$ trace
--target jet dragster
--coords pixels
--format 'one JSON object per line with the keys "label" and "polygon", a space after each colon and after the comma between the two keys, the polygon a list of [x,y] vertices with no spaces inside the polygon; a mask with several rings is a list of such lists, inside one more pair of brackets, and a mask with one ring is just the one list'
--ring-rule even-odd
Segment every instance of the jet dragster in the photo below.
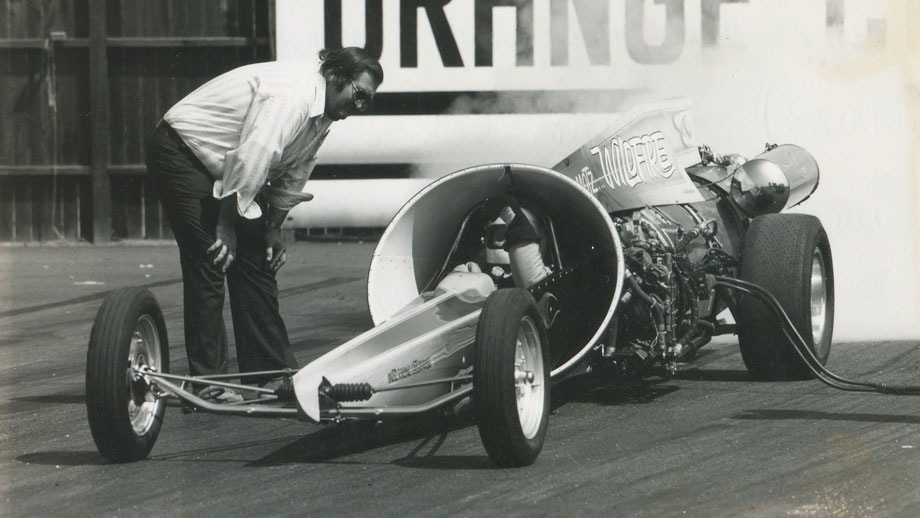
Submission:
{"label": "jet dragster", "polygon": [[[791,144],[769,146],[754,158],[717,154],[693,140],[688,105],[678,101],[636,108],[552,167],[496,162],[455,171],[423,187],[395,214],[378,243],[371,259],[366,294],[374,326],[295,372],[277,371],[283,382],[277,389],[254,389],[234,382],[240,375],[193,377],[170,374],[165,321],[156,301],[147,289],[117,289],[101,306],[90,339],[86,374],[88,418],[100,454],[116,462],[145,458],[156,441],[169,397],[200,411],[243,416],[296,417],[315,424],[359,419],[380,420],[461,407],[469,401],[487,454],[498,467],[533,464],[542,450],[548,425],[551,384],[566,377],[590,371],[610,379],[652,373],[668,376],[716,335],[737,333],[744,364],[755,378],[792,379],[812,376],[811,364],[824,364],[830,352],[834,310],[834,280],[830,244],[818,218],[781,212],[806,200],[818,188],[818,164],[806,150]],[[259,397],[238,405],[203,400],[188,388],[193,382],[256,391]],[[719,317],[727,309],[735,323]]]}

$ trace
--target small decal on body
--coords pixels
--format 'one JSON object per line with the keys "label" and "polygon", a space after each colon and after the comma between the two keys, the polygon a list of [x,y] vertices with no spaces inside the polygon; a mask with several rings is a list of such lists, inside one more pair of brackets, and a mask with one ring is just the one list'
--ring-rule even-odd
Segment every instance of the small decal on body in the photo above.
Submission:
{"label": "small decal on body", "polygon": [[390,370],[387,376],[388,383],[394,383],[398,381],[409,377],[431,368],[432,364],[431,360],[431,356],[430,356],[422,360],[414,360],[408,365]]}

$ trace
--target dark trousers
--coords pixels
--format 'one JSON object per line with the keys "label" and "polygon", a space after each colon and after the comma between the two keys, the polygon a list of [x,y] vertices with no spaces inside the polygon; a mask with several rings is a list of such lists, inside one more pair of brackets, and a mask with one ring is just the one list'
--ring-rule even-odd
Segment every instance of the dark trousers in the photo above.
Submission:
{"label": "dark trousers", "polygon": [[[191,376],[226,373],[228,361],[227,337],[223,321],[224,275],[209,258],[206,251],[214,242],[219,203],[212,195],[214,178],[169,125],[162,121],[147,141],[146,160],[152,185],[158,195],[178,244],[183,281],[185,342]],[[297,369],[297,363],[289,347],[287,331],[279,311],[277,282],[273,273],[267,270],[265,262],[264,219],[250,220],[240,217],[236,226],[237,246],[236,258],[226,274],[239,369],[241,373],[290,368]],[[252,377],[247,382],[259,382],[265,379]]]}

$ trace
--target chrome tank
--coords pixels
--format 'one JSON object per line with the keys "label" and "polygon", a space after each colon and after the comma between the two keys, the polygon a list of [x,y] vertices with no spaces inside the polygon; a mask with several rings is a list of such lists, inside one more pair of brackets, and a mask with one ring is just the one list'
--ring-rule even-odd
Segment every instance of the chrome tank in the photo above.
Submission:
{"label": "chrome tank", "polygon": [[754,217],[764,214],[781,212],[798,204],[806,199],[816,190],[819,179],[819,169],[815,159],[807,150],[795,145],[787,144],[768,148],[765,152],[742,164],[734,173],[731,184],[731,195],[735,202],[747,216]]}
{"label": "chrome tank", "polygon": [[[573,180],[550,169],[531,165],[509,164],[490,164],[457,171],[433,182],[408,201],[393,218],[378,243],[370,265],[367,290],[369,311],[376,326],[391,318],[420,294],[442,268],[458,235],[462,232],[467,216],[485,200],[508,194],[508,170],[513,178],[514,197],[524,206],[535,209],[549,217],[556,233],[564,267],[581,266],[595,279],[609,279],[607,283],[595,282],[596,287],[593,300],[599,301],[574,318],[584,319],[578,337],[571,337],[572,343],[550,345],[564,351],[552,370],[554,376],[568,369],[603,337],[613,315],[623,284],[622,248],[614,225],[601,203]],[[596,264],[581,264],[587,256],[600,257]]]}

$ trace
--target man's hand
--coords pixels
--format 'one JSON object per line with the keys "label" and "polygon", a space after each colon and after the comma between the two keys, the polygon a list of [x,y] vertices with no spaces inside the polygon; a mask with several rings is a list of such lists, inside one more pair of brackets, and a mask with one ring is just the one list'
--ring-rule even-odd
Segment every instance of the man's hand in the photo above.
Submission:
{"label": "man's hand", "polygon": [[265,269],[275,274],[282,267],[286,260],[286,256],[285,247],[281,235],[281,227],[285,220],[288,211],[273,207],[269,207],[267,211],[265,222],[265,230],[266,256]]}
{"label": "man's hand", "polygon": [[215,234],[216,240],[207,250],[208,257],[225,273],[230,267],[236,257],[236,237],[235,228],[238,217],[237,204],[237,196],[233,194],[220,200],[220,205]]}
{"label": "man's hand", "polygon": [[282,267],[286,260],[286,254],[285,247],[282,241],[281,233],[279,228],[272,226],[266,226],[265,232],[266,254],[266,269],[274,274]]}
{"label": "man's hand", "polygon": [[226,272],[229,268],[235,259],[236,253],[236,236],[234,227],[220,224],[216,226],[216,240],[207,250],[208,255],[214,264],[221,268],[222,272]]}
{"label": "man's hand", "polygon": [[281,229],[268,225],[265,229],[265,269],[273,273],[278,273],[284,263],[287,259],[283,244],[281,237]]}

